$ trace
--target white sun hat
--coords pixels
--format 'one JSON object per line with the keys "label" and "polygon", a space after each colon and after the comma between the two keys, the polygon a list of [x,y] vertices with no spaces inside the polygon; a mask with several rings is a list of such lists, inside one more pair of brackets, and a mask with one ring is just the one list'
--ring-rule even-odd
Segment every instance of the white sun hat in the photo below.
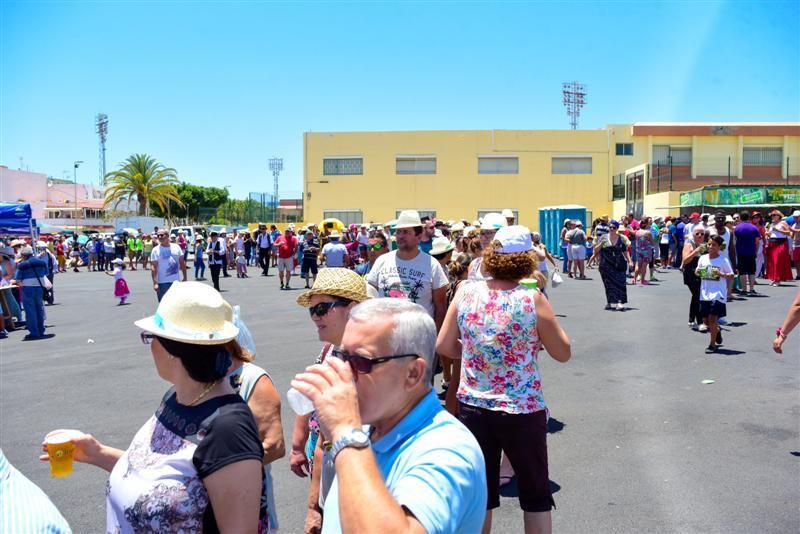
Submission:
{"label": "white sun hat", "polygon": [[464,231],[465,225],[461,222],[457,222],[450,226],[451,233],[452,232],[460,232]]}
{"label": "white sun hat", "polygon": [[526,252],[532,250],[532,246],[531,231],[526,227],[521,225],[505,226],[499,229],[494,236],[494,240],[501,242],[501,247],[497,252],[504,254]]}
{"label": "white sun hat", "polygon": [[444,254],[453,250],[455,246],[452,241],[445,237],[437,237],[432,240],[432,247],[430,252],[431,256],[436,255]]}
{"label": "white sun hat", "polygon": [[504,218],[515,218],[515,216],[511,209],[503,209],[501,213]]}
{"label": "white sun hat", "polygon": [[395,225],[396,229],[408,228],[421,227],[422,223],[419,214],[416,210],[403,210],[400,214]]}
{"label": "white sun hat", "polygon": [[173,284],[164,296],[154,315],[135,322],[136,326],[157,336],[190,344],[211,345],[225,343],[237,337],[240,330],[230,320],[230,306],[215,289],[208,285],[197,282],[179,282]]}
{"label": "white sun hat", "polygon": [[506,219],[502,214],[494,212],[486,214],[483,218],[481,222],[481,229],[496,230],[508,226]]}

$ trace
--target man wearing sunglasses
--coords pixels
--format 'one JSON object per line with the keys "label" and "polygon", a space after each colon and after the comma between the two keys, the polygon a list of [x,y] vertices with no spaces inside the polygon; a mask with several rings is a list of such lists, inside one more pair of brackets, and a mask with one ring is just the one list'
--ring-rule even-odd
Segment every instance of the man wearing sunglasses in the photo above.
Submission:
{"label": "man wearing sunglasses", "polygon": [[356,273],[362,276],[369,274],[376,260],[381,256],[389,252],[388,245],[386,238],[381,232],[376,232],[374,237],[370,237],[367,246],[367,257],[368,261],[357,266],[355,270]]}
{"label": "man wearing sunglasses", "polygon": [[153,287],[157,294],[157,299],[160,302],[164,295],[173,283],[181,279],[181,272],[183,282],[187,281],[187,271],[186,264],[182,250],[178,245],[170,242],[169,234],[166,229],[161,229],[156,232],[157,245],[153,247],[150,258]]}
{"label": "man wearing sunglasses", "polygon": [[457,419],[444,412],[431,387],[431,376],[436,337],[436,325],[423,307],[404,300],[379,298],[363,302],[352,309],[339,349],[332,352],[324,365],[315,365],[295,377],[291,385],[313,402],[322,433],[332,441],[331,454],[336,474],[325,502],[323,533],[347,532],[400,531],[427,533],[480,532],[487,500],[485,463],[476,439]]}

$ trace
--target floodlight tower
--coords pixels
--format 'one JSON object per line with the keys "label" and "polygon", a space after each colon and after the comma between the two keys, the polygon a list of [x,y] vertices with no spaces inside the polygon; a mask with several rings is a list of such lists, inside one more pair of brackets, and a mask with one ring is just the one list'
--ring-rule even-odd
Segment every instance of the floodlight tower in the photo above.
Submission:
{"label": "floodlight tower", "polygon": [[571,129],[576,130],[578,126],[578,119],[580,115],[580,110],[586,103],[586,86],[576,81],[562,83],[562,87],[563,103],[570,118]]}
{"label": "floodlight tower", "polygon": [[105,145],[107,137],[108,123],[108,116],[103,113],[99,113],[96,117],[96,132],[99,137],[99,166],[100,178],[99,182],[101,186],[105,186],[106,166],[106,160],[105,155],[106,149]]}
{"label": "floodlight tower", "polygon": [[277,223],[277,217],[279,186],[279,177],[280,173],[283,169],[283,159],[281,158],[274,157],[269,159],[269,168],[273,175],[274,179],[274,200],[273,217]]}

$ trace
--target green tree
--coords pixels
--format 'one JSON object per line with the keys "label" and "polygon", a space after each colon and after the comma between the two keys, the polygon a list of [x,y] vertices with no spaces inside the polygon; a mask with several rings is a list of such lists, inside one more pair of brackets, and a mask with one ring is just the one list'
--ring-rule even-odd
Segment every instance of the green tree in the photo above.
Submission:
{"label": "green tree", "polygon": [[138,215],[149,215],[151,202],[166,211],[168,202],[175,202],[179,207],[183,206],[176,187],[178,182],[175,170],[164,166],[147,154],[133,154],[122,164],[118,170],[106,174],[105,206],[113,205],[115,209],[122,201],[129,201],[135,198],[138,202]]}
{"label": "green tree", "polygon": [[228,200],[228,191],[224,188],[200,186],[183,182],[176,186],[178,196],[182,205],[182,209],[178,207],[176,203],[169,201],[166,206],[162,208],[153,202],[151,202],[151,210],[156,216],[177,215],[185,216],[187,220],[199,220],[201,208],[207,208],[216,209]]}

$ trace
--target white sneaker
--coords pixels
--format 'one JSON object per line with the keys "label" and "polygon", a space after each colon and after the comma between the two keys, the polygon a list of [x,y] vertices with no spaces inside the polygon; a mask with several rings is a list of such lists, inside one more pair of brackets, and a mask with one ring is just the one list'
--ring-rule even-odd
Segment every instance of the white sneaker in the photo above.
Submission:
{"label": "white sneaker", "polygon": [[625,309],[624,305],[620,302],[621,303],[617,303],[616,308],[617,311],[624,311]]}
{"label": "white sneaker", "polygon": [[689,328],[696,331],[698,329],[698,325],[696,322],[690,321],[688,324]]}
{"label": "white sneaker", "polygon": [[701,324],[698,329],[698,331],[702,333],[706,333],[708,330],[708,329],[707,325],[703,324]]}

